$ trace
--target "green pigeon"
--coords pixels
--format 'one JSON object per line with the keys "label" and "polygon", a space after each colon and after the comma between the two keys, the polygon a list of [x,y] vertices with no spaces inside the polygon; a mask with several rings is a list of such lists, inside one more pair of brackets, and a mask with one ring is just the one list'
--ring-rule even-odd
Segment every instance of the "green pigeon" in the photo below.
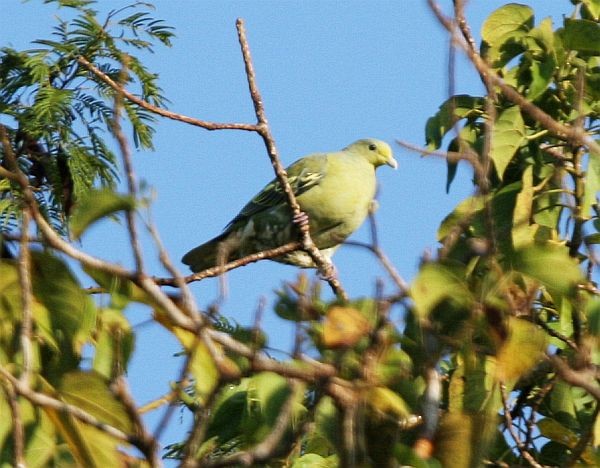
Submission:
{"label": "green pigeon", "polygon": [[[376,189],[375,168],[385,164],[394,168],[398,165],[388,144],[376,139],[362,139],[337,152],[312,154],[296,161],[287,168],[288,180],[303,213],[308,216],[311,236],[316,246],[326,258],[330,259],[336,249],[363,223],[374,200]],[[186,253],[181,261],[196,272],[268,249],[275,248],[299,239],[299,230],[278,179],[274,179],[259,192],[231,221],[220,235]],[[299,250],[273,258],[273,260],[306,268],[315,268],[313,260],[306,252]]]}

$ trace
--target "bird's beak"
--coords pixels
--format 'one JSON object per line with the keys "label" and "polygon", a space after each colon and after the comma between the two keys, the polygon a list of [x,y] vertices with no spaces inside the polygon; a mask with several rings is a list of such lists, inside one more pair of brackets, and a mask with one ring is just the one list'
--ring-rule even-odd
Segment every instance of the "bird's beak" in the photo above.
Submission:
{"label": "bird's beak", "polygon": [[386,164],[393,168],[395,170],[397,169],[398,165],[397,161],[392,157],[387,161],[387,163]]}

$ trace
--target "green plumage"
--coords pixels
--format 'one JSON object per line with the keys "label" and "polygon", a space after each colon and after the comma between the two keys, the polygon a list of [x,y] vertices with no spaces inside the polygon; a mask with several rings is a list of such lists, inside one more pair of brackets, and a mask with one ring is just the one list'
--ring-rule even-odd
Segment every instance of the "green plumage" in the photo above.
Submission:
{"label": "green plumage", "polygon": [[[395,168],[397,164],[387,143],[372,138],[358,141],[338,152],[312,154],[297,161],[286,169],[290,184],[302,211],[308,215],[311,237],[323,254],[329,258],[340,244],[361,225],[366,217],[376,191],[375,169],[379,166],[386,164]],[[279,183],[275,178],[255,196],[226,227],[222,234],[188,252],[181,260],[196,272],[267,249],[274,248],[298,239],[298,230],[292,219],[292,214]],[[312,260],[304,251],[297,251],[278,257],[273,260],[303,267],[314,267]]]}

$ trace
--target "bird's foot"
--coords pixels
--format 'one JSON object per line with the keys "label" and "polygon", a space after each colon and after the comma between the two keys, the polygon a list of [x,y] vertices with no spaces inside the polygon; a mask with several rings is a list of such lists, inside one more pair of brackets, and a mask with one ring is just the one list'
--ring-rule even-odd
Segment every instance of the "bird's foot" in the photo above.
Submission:
{"label": "bird's foot", "polygon": [[308,216],[305,212],[301,211],[298,214],[293,216],[293,223],[297,225],[298,227],[302,229],[303,227],[308,226],[309,221],[309,217]]}
{"label": "bird's foot", "polygon": [[328,267],[327,265],[326,271],[321,271],[319,270],[318,274],[319,278],[325,281],[330,282],[337,279],[338,277],[338,272],[336,267],[332,264],[331,263]]}

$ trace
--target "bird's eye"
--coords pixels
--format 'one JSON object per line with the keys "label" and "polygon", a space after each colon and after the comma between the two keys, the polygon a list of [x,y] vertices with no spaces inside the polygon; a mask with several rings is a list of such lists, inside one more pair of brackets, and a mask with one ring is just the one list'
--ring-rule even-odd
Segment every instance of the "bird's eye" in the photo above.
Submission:
{"label": "bird's eye", "polygon": [[377,149],[377,146],[375,144],[371,144],[368,146],[369,150],[372,150],[373,151]]}

